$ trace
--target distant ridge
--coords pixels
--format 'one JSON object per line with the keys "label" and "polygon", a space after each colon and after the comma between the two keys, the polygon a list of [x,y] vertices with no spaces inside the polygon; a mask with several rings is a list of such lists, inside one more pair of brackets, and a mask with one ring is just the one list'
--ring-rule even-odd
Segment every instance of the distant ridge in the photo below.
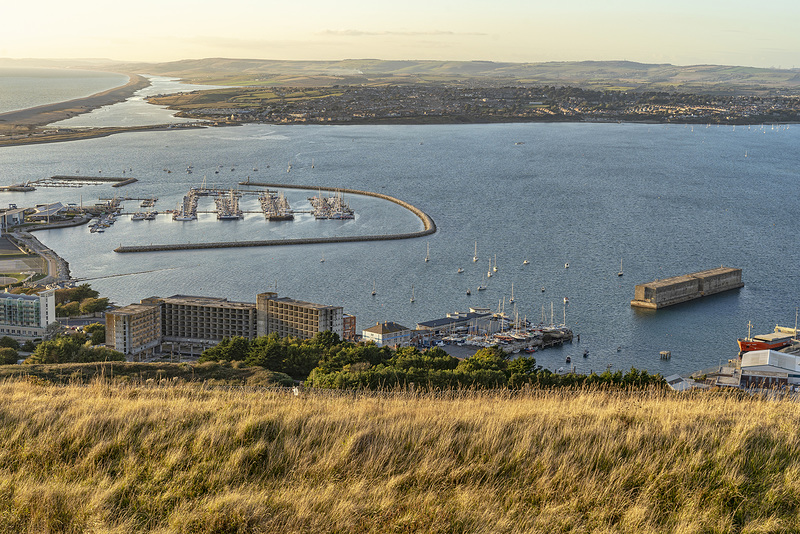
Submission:
{"label": "distant ridge", "polygon": [[[488,81],[513,85],[550,85],[619,90],[755,94],[760,93],[800,94],[800,69],[781,69],[718,65],[699,65],[679,66],[668,64],[648,64],[625,60],[522,63],[482,61],[348,59],[328,61],[301,61],[236,58],[206,58],[181,60],[162,63],[110,63],[105,60],[97,60],[97,68],[136,73],[174,76],[195,82],[245,84],[251,79],[258,79],[262,85],[320,85],[371,83],[446,83],[479,84]],[[86,68],[92,61],[76,60],[74,64]]]}

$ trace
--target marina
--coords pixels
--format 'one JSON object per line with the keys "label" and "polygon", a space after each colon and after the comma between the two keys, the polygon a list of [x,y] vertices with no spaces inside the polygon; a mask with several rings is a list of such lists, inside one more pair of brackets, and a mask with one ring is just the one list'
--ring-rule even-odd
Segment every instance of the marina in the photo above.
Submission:
{"label": "marina", "polygon": [[[578,370],[645,368],[665,375],[714,365],[736,355],[736,337],[744,337],[748,320],[759,335],[795,318],[776,316],[776,310],[794,310],[800,289],[785,265],[796,263],[798,252],[790,247],[785,261],[770,260],[776,240],[794,233],[800,210],[791,202],[779,211],[767,210],[766,199],[796,194],[798,186],[789,158],[800,129],[775,131],[725,127],[689,130],[679,126],[612,124],[518,124],[488,125],[368,127],[260,126],[137,134],[46,146],[49,156],[45,162],[35,147],[6,147],[9,174],[17,183],[80,168],[94,168],[115,176],[132,166],[140,182],[127,186],[126,197],[158,197],[158,218],[145,222],[119,218],[112,228],[89,237],[86,227],[38,232],[39,239],[61,255],[80,278],[130,270],[130,256],[111,252],[118,247],[172,246],[178,250],[137,255],[142,271],[168,264],[180,269],[136,277],[99,280],[92,286],[119,303],[133,302],[153,294],[174,294],[177,288],[243,300],[252,288],[277,283],[280,290],[311,301],[337,303],[357,316],[359,327],[386,320],[410,324],[454,310],[492,304],[509,295],[512,281],[519,314],[531,317],[569,295],[568,327],[581,336],[580,344],[554,347],[536,354],[537,363],[556,370],[569,354]],[[311,209],[306,198],[343,189],[389,195],[417,207],[437,222],[437,232],[418,239],[340,243],[315,240],[372,235],[412,234],[425,227],[420,218],[399,205],[345,191],[344,197],[357,214],[355,220],[317,220],[310,214],[295,215],[294,222],[266,224],[257,195],[240,197],[243,220],[217,222],[212,199],[200,198],[196,223],[174,223],[164,208],[176,208],[193,184],[192,177],[212,176],[219,163],[223,164],[217,188],[281,190],[292,208]],[[722,264],[742,268],[744,287],[656,310],[630,306],[636,284]],[[3,193],[8,202],[23,206],[41,202],[80,202],[80,189],[41,189],[31,193]],[[479,285],[496,253],[498,267],[485,290],[475,291]],[[227,172],[235,164],[260,186],[240,186],[244,172]],[[278,243],[261,250],[247,248],[249,240]],[[212,242],[242,249],[192,249]],[[565,151],[582,155],[578,162],[557,157]],[[298,246],[281,246],[282,239],[302,240]],[[651,217],[654,201],[665,216]],[[113,189],[100,185],[100,196],[111,196]],[[671,350],[671,360],[659,359],[662,350]],[[428,241],[432,259],[423,263]],[[285,174],[287,159],[292,161],[292,173]],[[190,163],[194,174],[179,173]],[[124,211],[140,211],[137,201]],[[416,302],[408,302],[413,283]],[[131,141],[142,150],[130,153]],[[621,256],[625,273],[619,278]]]}

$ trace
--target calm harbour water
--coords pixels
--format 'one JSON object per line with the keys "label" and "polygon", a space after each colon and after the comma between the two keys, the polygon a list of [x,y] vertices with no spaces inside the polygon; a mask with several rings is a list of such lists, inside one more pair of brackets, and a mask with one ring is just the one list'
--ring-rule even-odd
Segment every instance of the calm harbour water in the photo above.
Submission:
{"label": "calm harbour water", "polygon": [[[582,336],[580,343],[535,354],[538,362],[555,370],[570,354],[579,371],[642,368],[665,375],[713,366],[736,355],[736,338],[745,335],[750,320],[756,333],[770,332],[776,323],[792,326],[800,294],[796,240],[800,126],[702,127],[620,124],[508,124],[421,126],[252,126],[123,134],[100,139],[1,149],[0,158],[6,183],[32,180],[56,174],[135,176],[140,182],[120,189],[101,186],[5,194],[3,201],[26,205],[44,201],[87,202],[114,195],[159,197],[158,210],[174,208],[183,195],[206,176],[209,184],[230,187],[249,176],[251,180],[344,187],[381,192],[409,201],[432,216],[440,230],[429,238],[385,242],[117,255],[112,249],[121,244],[190,242],[409,231],[422,227],[417,218],[393,204],[369,198],[347,198],[358,213],[355,221],[316,221],[305,215],[293,222],[269,223],[258,213],[239,221],[218,221],[210,214],[195,222],[121,220],[104,234],[90,234],[86,227],[38,233],[38,237],[70,263],[73,276],[83,278],[159,269],[153,273],[91,280],[92,286],[121,306],[152,295],[196,294],[253,302],[257,293],[276,287],[282,296],[336,305],[357,316],[359,330],[386,319],[409,326],[473,306],[494,308],[513,290],[520,315],[538,322],[544,308],[549,322],[551,303],[558,323],[564,318],[563,297],[570,297],[565,322]],[[720,266],[742,267],[745,288],[652,313],[630,308],[635,284]],[[303,208],[314,191],[286,191],[293,208]],[[481,293],[475,291],[496,253],[498,271]],[[672,361],[659,361],[660,350],[672,350]],[[247,200],[243,208],[257,210],[255,200]],[[129,201],[124,208],[134,212],[139,202]],[[479,262],[471,262],[477,239]],[[431,262],[423,261],[429,243]],[[413,284],[417,302],[409,302]],[[621,259],[625,275],[617,277]]]}

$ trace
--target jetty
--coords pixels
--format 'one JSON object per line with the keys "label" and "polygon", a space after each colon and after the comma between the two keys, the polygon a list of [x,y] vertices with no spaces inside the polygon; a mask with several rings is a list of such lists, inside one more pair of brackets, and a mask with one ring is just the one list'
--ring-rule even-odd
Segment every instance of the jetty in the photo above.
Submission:
{"label": "jetty", "polygon": [[631,302],[631,306],[655,310],[710,295],[743,287],[742,276],[742,270],[738,268],[730,268],[722,266],[718,268],[655,281],[635,286],[635,297]]}
{"label": "jetty", "polygon": [[161,251],[178,251],[223,248],[258,247],[334,243],[361,242],[408,239],[427,236],[436,232],[437,228],[435,223],[430,216],[418,208],[404,201],[384,194],[365,191],[338,188],[301,185],[259,183],[247,181],[238,185],[282,189],[293,189],[327,191],[375,197],[395,203],[414,213],[423,222],[423,230],[415,232],[389,234],[291,239],[271,240],[232,241],[201,243],[160,244],[133,246],[119,246],[113,250],[118,253],[127,253]]}

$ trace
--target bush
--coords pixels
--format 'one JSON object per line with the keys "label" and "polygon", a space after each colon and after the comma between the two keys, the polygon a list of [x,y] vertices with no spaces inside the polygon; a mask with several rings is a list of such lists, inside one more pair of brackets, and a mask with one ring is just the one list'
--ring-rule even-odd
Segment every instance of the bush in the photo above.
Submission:
{"label": "bush", "polygon": [[16,350],[20,350],[20,345],[18,341],[8,336],[3,336],[0,340],[0,348],[11,348]]}
{"label": "bush", "polygon": [[13,348],[8,347],[0,348],[0,365],[16,364],[19,358],[18,352]]}
{"label": "bush", "polygon": [[31,356],[25,360],[25,364],[78,363],[108,361],[126,361],[122,353],[103,347],[92,347],[82,342],[85,337],[73,336],[59,336],[51,340],[44,341],[38,345]]}

